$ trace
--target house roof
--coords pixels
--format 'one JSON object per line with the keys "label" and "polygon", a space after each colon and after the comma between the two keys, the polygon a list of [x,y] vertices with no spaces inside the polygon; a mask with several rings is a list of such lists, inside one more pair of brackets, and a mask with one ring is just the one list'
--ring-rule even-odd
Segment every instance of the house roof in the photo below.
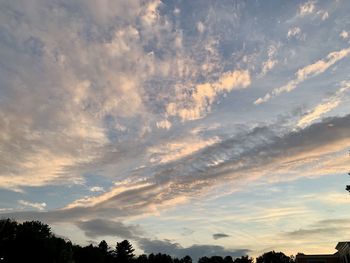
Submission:
{"label": "house roof", "polygon": [[350,241],[346,241],[344,242],[338,242],[337,246],[335,248],[339,251],[344,249],[348,247],[350,247]]}

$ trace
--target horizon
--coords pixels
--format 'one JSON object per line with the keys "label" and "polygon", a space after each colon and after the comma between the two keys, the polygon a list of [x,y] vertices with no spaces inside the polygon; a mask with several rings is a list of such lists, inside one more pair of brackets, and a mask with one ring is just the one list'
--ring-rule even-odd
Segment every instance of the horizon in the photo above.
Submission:
{"label": "horizon", "polygon": [[110,243],[125,239],[133,243],[137,253],[159,252],[175,256],[185,253],[192,255],[249,255],[255,257],[271,250],[281,251],[288,255],[334,253],[336,243],[350,239],[350,199],[345,187],[349,184],[350,116],[350,2],[343,0],[322,1],[226,0],[219,1],[147,0],[77,0],[7,0],[0,2],[0,168],[0,218],[9,217],[19,221],[38,220],[50,225],[54,233],[82,245],[105,240]]}

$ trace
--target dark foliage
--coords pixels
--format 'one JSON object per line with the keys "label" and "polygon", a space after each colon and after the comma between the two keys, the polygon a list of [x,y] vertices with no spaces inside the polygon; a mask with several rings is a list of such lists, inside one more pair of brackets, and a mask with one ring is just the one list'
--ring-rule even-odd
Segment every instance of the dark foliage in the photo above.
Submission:
{"label": "dark foliage", "polygon": [[115,253],[116,261],[122,263],[127,263],[131,262],[134,258],[135,255],[133,254],[134,250],[132,246],[128,240],[125,240],[121,242],[118,242],[116,246]]}
{"label": "dark foliage", "polygon": [[[19,223],[10,219],[0,220],[0,261],[6,263],[32,262],[41,263],[192,263],[192,259],[189,255],[179,259],[162,253],[148,255],[143,254],[136,257],[134,254],[134,249],[129,241],[125,240],[117,243],[115,249],[111,250],[105,240],[101,241],[98,246],[89,245],[84,247],[77,245],[73,245],[70,241],[55,236],[51,231],[49,226],[38,221]],[[294,263],[293,258],[285,255],[281,252],[270,251],[257,258],[256,263]],[[247,255],[233,260],[231,256],[222,257],[220,256],[213,256],[211,257],[203,257],[198,260],[198,263],[253,263],[253,259]]]}
{"label": "dark foliage", "polygon": [[280,252],[271,251],[266,253],[256,258],[256,263],[294,263],[294,262],[293,258],[285,255],[284,253]]}
{"label": "dark foliage", "polygon": [[254,259],[248,256],[241,256],[240,258],[236,258],[233,260],[231,256],[227,256],[223,258],[219,256],[213,256],[209,258],[207,257],[203,257],[198,260],[198,263],[253,263]]}
{"label": "dark foliage", "polygon": [[68,262],[72,262],[72,258],[73,252],[71,243],[61,238],[56,237],[53,235],[49,226],[38,221],[25,222],[21,224],[9,219],[0,220],[0,258],[2,258],[2,262],[36,262],[40,263],[53,262],[61,263]]}

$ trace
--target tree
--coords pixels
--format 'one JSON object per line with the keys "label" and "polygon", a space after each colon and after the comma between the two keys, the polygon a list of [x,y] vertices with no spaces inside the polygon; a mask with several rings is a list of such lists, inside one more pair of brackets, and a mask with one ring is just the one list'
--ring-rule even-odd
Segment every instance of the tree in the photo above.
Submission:
{"label": "tree", "polygon": [[182,263],[192,263],[192,258],[188,255],[187,255],[180,260]]}
{"label": "tree", "polygon": [[210,259],[206,256],[199,258],[198,263],[209,263],[210,261]]}
{"label": "tree", "polygon": [[143,254],[141,254],[141,256],[140,254],[136,260],[136,263],[147,263],[148,262],[148,258],[147,255]]}
{"label": "tree", "polygon": [[12,259],[16,252],[16,235],[18,226],[17,222],[14,221],[10,219],[4,219],[0,220],[0,258],[4,259],[8,262]]}
{"label": "tree", "polygon": [[294,263],[294,260],[290,257],[281,252],[270,251],[270,252],[265,253],[262,255],[256,258],[256,263]]}
{"label": "tree", "polygon": [[55,262],[56,263],[67,263],[72,262],[73,253],[72,248],[72,244],[60,238],[54,236],[49,226],[38,221],[25,222],[21,224],[9,219],[0,220],[0,257],[3,258],[1,262],[26,262],[49,263]]}
{"label": "tree", "polygon": [[[350,194],[350,185],[346,185],[346,192],[347,190]],[[349,177],[350,176],[350,172],[348,172]],[[349,151],[349,157],[350,155],[350,149]]]}
{"label": "tree", "polygon": [[224,263],[224,259],[220,256],[213,256],[210,258],[210,262],[213,263]]}
{"label": "tree", "polygon": [[134,250],[131,244],[128,240],[123,240],[125,241],[119,242],[117,243],[115,251],[116,258],[118,263],[125,263],[130,262],[134,257],[134,253],[133,255]]}
{"label": "tree", "polygon": [[246,256],[242,256],[239,258],[235,258],[234,263],[253,263],[253,258],[252,258],[247,255]]}
{"label": "tree", "polygon": [[108,251],[108,245],[106,241],[104,240],[102,240],[99,244],[98,246],[100,250],[104,252],[105,253],[109,252]]}
{"label": "tree", "polygon": [[224,258],[224,262],[227,263],[233,263],[233,260],[231,256],[225,256]]}

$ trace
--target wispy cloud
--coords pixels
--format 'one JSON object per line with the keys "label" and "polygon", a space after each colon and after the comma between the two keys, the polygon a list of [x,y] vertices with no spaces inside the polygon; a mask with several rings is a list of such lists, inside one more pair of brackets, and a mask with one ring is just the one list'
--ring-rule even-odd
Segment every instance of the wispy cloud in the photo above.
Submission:
{"label": "wispy cloud", "polygon": [[[223,228],[200,229],[198,225],[169,227],[166,231],[174,241],[150,238],[146,228],[159,219],[165,227],[170,223],[161,217],[179,205],[191,223],[197,215],[191,201],[215,202],[224,195],[234,192],[237,203],[243,206],[253,197],[240,197],[250,184],[262,184],[271,190],[271,185],[307,177],[311,179],[341,173],[348,169],[349,116],[338,117],[341,111],[344,116],[346,90],[335,91],[334,87],[349,77],[347,69],[350,50],[347,46],[348,2],[295,1],[271,6],[260,0],[248,5],[241,1],[182,1],[138,0],[69,1],[42,0],[30,1],[12,0],[0,3],[0,195],[1,215],[24,220],[41,220],[48,223],[77,229],[67,234],[79,235],[82,243],[87,236],[93,239],[112,234],[134,239],[150,251],[156,245],[173,248],[174,255],[237,252],[228,249],[236,239],[224,238],[224,235],[236,236],[233,228],[228,235]],[[252,225],[282,222],[285,217],[312,216],[304,205],[284,207],[278,205],[279,200],[273,205],[256,210],[254,215],[242,216],[238,213],[229,216],[242,223],[246,218]],[[250,102],[262,103],[298,87],[304,82],[311,85],[295,101],[256,107]],[[317,201],[328,206],[339,196],[330,194]],[[315,78],[333,67],[332,76],[321,83]],[[187,228],[192,235],[181,235],[181,229]],[[144,233],[138,233],[135,221],[139,222]],[[212,246],[206,242],[219,242],[225,246]],[[36,202],[39,192],[44,203]],[[242,229],[240,237],[247,238]],[[335,67],[342,60],[343,67]],[[301,110],[310,107],[304,115]],[[260,248],[266,244],[256,242]],[[144,240],[136,239],[139,234]]]}
{"label": "wispy cloud", "polygon": [[326,70],[337,62],[346,57],[350,54],[350,48],[346,48],[339,51],[330,52],[325,59],[321,59],[314,63],[306,66],[298,70],[295,74],[295,78],[283,86],[275,89],[272,92],[268,93],[263,97],[259,98],[253,104],[258,105],[264,103],[275,97],[280,95],[280,94],[293,91],[299,84],[310,78],[317,76],[326,71]]}
{"label": "wispy cloud", "polygon": [[[235,181],[240,182],[244,180],[256,180],[264,176],[265,180],[273,182],[287,180],[292,180],[301,176],[318,176],[326,174],[342,172],[346,166],[346,160],[337,163],[338,158],[334,158],[333,154],[343,150],[349,142],[348,133],[350,115],[342,118],[329,118],[320,123],[316,123],[298,131],[294,131],[279,136],[267,127],[258,127],[244,135],[226,140],[210,146],[199,154],[195,153],[189,157],[173,162],[161,167],[155,171],[152,177],[142,179],[136,182],[130,181],[116,186],[111,190],[100,195],[79,200],[62,209],[40,214],[24,212],[11,214],[11,216],[23,218],[39,217],[48,220],[58,221],[90,219],[101,216],[111,216],[115,218],[122,218],[134,216],[143,216],[151,214],[157,214],[164,209],[186,202],[193,196],[203,195],[213,187],[230,181],[233,186]],[[293,210],[279,211],[279,210],[264,215],[270,220],[276,216],[284,215],[297,212]],[[219,158],[223,160],[217,165],[210,165]],[[324,157],[326,159],[321,162],[325,166],[320,166],[320,162]],[[140,170],[141,175],[144,170]]]}
{"label": "wispy cloud", "polygon": [[330,238],[330,237],[339,239],[340,236],[346,236],[346,233],[349,233],[350,229],[350,219],[331,219],[329,220],[322,220],[315,223],[311,225],[307,228],[300,229],[286,233],[287,236],[299,239],[303,239],[318,238]]}
{"label": "wispy cloud", "polygon": [[[178,116],[184,121],[195,120],[203,117],[207,111],[209,111],[211,106],[214,102],[219,94],[237,89],[247,88],[251,83],[250,74],[248,70],[236,70],[232,71],[229,71],[222,74],[217,81],[195,85],[194,90],[190,96],[183,96],[183,94],[179,94],[180,101],[176,103],[174,102],[167,104],[167,114],[170,116]],[[184,103],[183,107],[180,103]]]}
{"label": "wispy cloud", "polygon": [[169,142],[165,145],[156,146],[149,149],[150,154],[151,152],[151,158],[150,160],[153,164],[154,162],[165,163],[177,160],[192,155],[197,152],[221,141],[218,137],[209,138],[205,140],[198,137],[192,136],[194,137],[185,138],[179,141]]}
{"label": "wispy cloud", "polygon": [[334,95],[329,97],[329,98],[323,100],[323,102],[318,105],[311,110],[298,121],[297,126],[300,127],[304,127],[314,121],[318,119],[323,115],[337,107],[343,100],[344,99],[344,95],[350,88],[350,83],[348,82],[343,82],[341,87]]}
{"label": "wispy cloud", "polygon": [[18,202],[21,206],[22,205],[26,207],[29,207],[34,208],[38,210],[43,211],[46,207],[47,206],[45,202],[40,203],[27,201],[23,200],[19,200]]}

